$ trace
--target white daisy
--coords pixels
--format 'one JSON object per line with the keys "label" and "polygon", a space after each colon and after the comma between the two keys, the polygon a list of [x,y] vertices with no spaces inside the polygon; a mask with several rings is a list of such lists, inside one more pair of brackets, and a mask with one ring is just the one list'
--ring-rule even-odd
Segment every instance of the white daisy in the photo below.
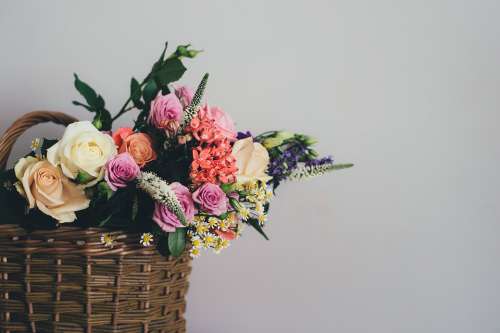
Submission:
{"label": "white daisy", "polygon": [[101,242],[104,246],[112,248],[114,245],[114,239],[111,234],[105,233],[101,235],[100,240]]}
{"label": "white daisy", "polygon": [[140,244],[144,246],[144,247],[148,247],[149,246],[153,243],[154,239],[152,234],[150,233],[143,233],[141,236],[140,240]]}

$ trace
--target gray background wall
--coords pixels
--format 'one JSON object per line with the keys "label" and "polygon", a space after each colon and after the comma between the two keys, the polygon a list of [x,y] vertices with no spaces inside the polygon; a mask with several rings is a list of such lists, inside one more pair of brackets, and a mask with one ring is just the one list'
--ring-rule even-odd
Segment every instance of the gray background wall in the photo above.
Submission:
{"label": "gray background wall", "polygon": [[[372,1],[263,1],[18,1],[3,1],[0,8],[0,131],[23,113],[37,109],[63,110],[86,120],[90,115],[70,104],[77,96],[71,84],[74,70],[102,93],[115,111],[127,96],[130,76],[142,77],[158,55],[165,40],[175,44],[188,41],[207,52],[189,63],[184,82],[195,85],[206,70],[212,74],[208,92],[210,102],[226,108],[241,127],[257,132],[278,127],[313,134],[320,140],[320,151],[333,153],[337,160],[356,162],[356,168],[301,184],[291,183],[283,186],[274,202],[267,231],[273,240],[267,243],[251,230],[221,255],[207,254],[195,262],[189,298],[188,318],[190,332],[381,332],[435,333],[450,332],[473,332],[492,333],[500,331],[499,199],[500,133],[499,2],[486,0]],[[16,145],[15,157],[27,151],[31,136],[57,136],[63,129],[45,124],[33,130]],[[118,124],[129,124],[133,112]]]}

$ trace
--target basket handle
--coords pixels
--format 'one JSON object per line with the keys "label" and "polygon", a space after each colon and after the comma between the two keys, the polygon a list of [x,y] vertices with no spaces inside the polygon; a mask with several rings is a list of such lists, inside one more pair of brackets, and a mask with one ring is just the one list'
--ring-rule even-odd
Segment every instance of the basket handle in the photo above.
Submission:
{"label": "basket handle", "polygon": [[75,118],[62,112],[42,111],[35,111],[26,114],[17,119],[4,133],[0,139],[0,170],[4,170],[6,166],[8,158],[17,139],[28,129],[38,124],[50,122],[66,126],[74,122],[79,121]]}

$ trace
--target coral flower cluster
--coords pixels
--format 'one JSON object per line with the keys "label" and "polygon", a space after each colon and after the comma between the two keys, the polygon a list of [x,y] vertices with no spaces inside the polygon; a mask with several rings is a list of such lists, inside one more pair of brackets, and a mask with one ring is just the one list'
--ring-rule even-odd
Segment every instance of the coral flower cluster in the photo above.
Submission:
{"label": "coral flower cluster", "polygon": [[237,169],[235,159],[231,152],[230,146],[226,140],[217,142],[216,144],[198,146],[192,151],[193,157],[193,161],[191,165],[191,171],[190,176],[194,184],[211,183],[231,183],[235,182]]}
{"label": "coral flower cluster", "polygon": [[[190,176],[194,184],[213,183],[234,183],[236,180],[236,174],[238,170],[236,166],[236,160],[232,154],[232,146],[230,140],[233,137],[232,132],[229,133],[222,128],[221,121],[222,117],[211,117],[208,111],[210,107],[206,106],[200,110],[197,116],[192,119],[190,123],[186,128],[186,132],[190,133],[200,144],[192,150],[193,159]],[[217,115],[223,115],[222,111]]]}

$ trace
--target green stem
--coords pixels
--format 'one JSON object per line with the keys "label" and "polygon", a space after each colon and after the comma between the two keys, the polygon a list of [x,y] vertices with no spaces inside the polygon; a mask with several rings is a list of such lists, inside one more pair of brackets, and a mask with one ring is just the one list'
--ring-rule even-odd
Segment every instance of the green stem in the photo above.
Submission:
{"label": "green stem", "polygon": [[123,114],[127,112],[127,107],[131,100],[131,97],[129,97],[121,109],[119,113],[115,115],[112,119],[112,123],[113,122],[123,115]]}
{"label": "green stem", "polygon": [[[134,108],[132,107],[128,107],[129,104],[132,100],[132,96],[130,96],[117,114],[112,118],[112,122],[113,122],[123,115],[125,113]],[[147,80],[151,77],[151,73],[141,82],[140,87],[141,88],[146,84]]]}
{"label": "green stem", "polygon": [[[133,107],[129,108],[127,108],[129,103],[132,101],[132,96],[130,96],[120,110],[112,119],[112,123],[120,117],[125,113],[130,110],[134,108]],[[153,72],[150,72],[145,79],[141,82],[140,87],[141,88],[145,85],[148,80],[153,76]],[[167,59],[169,59],[173,58],[177,56],[176,52],[172,53]]]}
{"label": "green stem", "polygon": [[261,133],[261,134],[256,136],[255,139],[257,141],[261,140],[262,139],[276,134],[278,132],[276,131],[266,131],[268,132]]}

